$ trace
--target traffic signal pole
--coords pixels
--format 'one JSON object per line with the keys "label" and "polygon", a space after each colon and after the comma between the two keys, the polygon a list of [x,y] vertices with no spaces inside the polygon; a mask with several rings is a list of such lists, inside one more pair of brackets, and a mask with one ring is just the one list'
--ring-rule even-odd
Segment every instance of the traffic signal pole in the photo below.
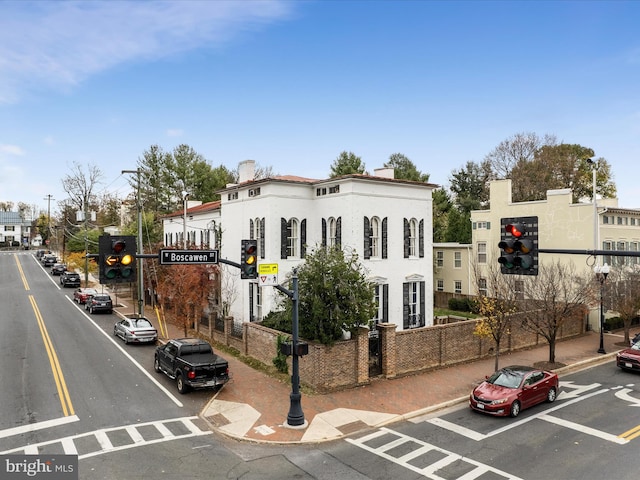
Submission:
{"label": "traffic signal pole", "polygon": [[596,256],[601,255],[606,256],[629,257],[640,257],[640,251],[629,251],[607,250],[584,250],[562,249],[547,249],[539,248],[537,252],[544,253],[573,254],[578,255],[587,255]]}

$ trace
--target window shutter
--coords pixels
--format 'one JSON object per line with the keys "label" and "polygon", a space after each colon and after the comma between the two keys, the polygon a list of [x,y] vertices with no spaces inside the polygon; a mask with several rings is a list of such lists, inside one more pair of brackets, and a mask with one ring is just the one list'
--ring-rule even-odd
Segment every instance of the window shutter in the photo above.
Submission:
{"label": "window shutter", "polygon": [[491,229],[491,222],[487,221],[489,222],[486,222],[486,227],[488,230]]}
{"label": "window shutter", "polygon": [[254,239],[254,223],[253,219],[250,219],[249,222],[249,230],[250,234],[249,235],[249,239]]}
{"label": "window shutter", "polygon": [[419,282],[420,294],[420,316],[421,326],[425,326],[425,283],[426,282],[423,281]]}
{"label": "window shutter", "polygon": [[387,240],[388,235],[387,230],[388,232],[387,226],[388,220],[387,222],[387,217],[385,217],[382,222],[382,258],[384,259],[388,258],[388,255]]}
{"label": "window shutter", "polygon": [[339,248],[341,245],[341,217],[338,217],[337,221],[336,219],[336,244]]}
{"label": "window shutter", "polygon": [[305,258],[306,254],[306,244],[307,246],[306,237],[306,219],[305,219],[301,221],[300,228],[300,258]]}
{"label": "window shutter", "polygon": [[370,221],[365,215],[364,220],[364,227],[363,250],[363,254],[364,259],[370,259]]}
{"label": "window shutter", "polygon": [[410,283],[403,283],[403,329],[407,329],[410,327],[409,322],[409,291]]}
{"label": "window shutter", "polygon": [[419,256],[420,258],[424,258],[424,219],[419,221]]}
{"label": "window shutter", "polygon": [[287,246],[288,240],[287,236],[288,224],[287,220],[285,218],[281,218],[281,259],[286,259],[287,257]]}
{"label": "window shutter", "polygon": [[327,240],[327,223],[326,219],[322,218],[321,231],[322,229],[321,238],[321,246],[326,247],[328,243]]}
{"label": "window shutter", "polygon": [[477,226],[477,223],[476,222],[472,222],[472,230],[476,230]]}
{"label": "window shutter", "polygon": [[383,286],[382,284],[383,292],[382,290],[383,303],[382,320],[384,323],[388,323],[389,315],[388,300],[389,292],[389,288],[388,284],[384,284]]}
{"label": "window shutter", "polygon": [[265,218],[263,217],[260,221],[260,237],[259,241],[260,245],[259,246],[260,258],[264,259],[265,257]]}
{"label": "window shutter", "polygon": [[405,217],[404,222],[404,258],[409,258],[410,244],[410,232],[409,221]]}

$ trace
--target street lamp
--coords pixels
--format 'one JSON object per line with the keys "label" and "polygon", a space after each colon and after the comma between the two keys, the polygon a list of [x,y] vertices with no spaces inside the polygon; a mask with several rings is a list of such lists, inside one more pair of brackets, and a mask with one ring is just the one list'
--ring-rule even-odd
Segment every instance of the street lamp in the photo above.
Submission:
{"label": "street lamp", "polygon": [[183,222],[183,248],[187,249],[187,200],[189,196],[189,192],[185,191],[182,191],[183,198],[184,202],[183,203],[184,207]]}
{"label": "street lamp", "polygon": [[604,327],[604,313],[603,298],[604,284],[607,277],[610,271],[609,267],[606,263],[602,266],[598,265],[594,266],[594,270],[597,279],[600,283],[600,343],[598,353],[605,354],[603,333]]}

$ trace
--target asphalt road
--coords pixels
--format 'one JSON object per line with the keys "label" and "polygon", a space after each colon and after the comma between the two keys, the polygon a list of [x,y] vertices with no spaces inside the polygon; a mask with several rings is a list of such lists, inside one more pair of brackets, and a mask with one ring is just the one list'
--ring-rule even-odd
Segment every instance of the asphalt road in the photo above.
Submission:
{"label": "asphalt road", "polygon": [[262,445],[237,442],[214,434],[197,415],[213,393],[203,390],[179,396],[173,381],[152,371],[153,346],[126,345],[111,334],[117,316],[105,314],[89,315],[71,301],[73,289],[60,289],[57,277],[51,277],[28,252],[0,255],[0,355],[3,387],[0,391],[0,453],[64,453],[76,449],[82,479],[222,478],[263,479],[428,479],[533,480],[550,477],[566,480],[600,480],[604,478],[634,478],[640,434],[640,375],[619,370],[612,362],[561,378],[561,394],[555,403],[540,405],[523,412],[517,419],[491,417],[470,411],[466,405],[352,435],[347,439],[315,445]]}

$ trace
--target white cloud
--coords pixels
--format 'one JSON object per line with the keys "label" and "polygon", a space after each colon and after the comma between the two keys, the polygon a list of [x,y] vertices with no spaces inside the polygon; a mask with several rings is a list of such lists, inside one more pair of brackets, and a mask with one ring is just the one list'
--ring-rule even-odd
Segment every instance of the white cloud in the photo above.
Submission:
{"label": "white cloud", "polygon": [[0,153],[17,156],[21,156],[25,155],[25,151],[20,147],[15,145],[1,144],[0,145]]}
{"label": "white cloud", "polygon": [[185,132],[181,129],[168,129],[166,132],[167,136],[172,137],[179,137],[183,135],[184,133]]}
{"label": "white cloud", "polygon": [[154,1],[67,1],[45,2],[34,1],[0,2],[0,103],[16,102],[23,93],[23,89],[38,87],[70,88],[76,85],[87,77],[125,62],[154,60],[188,50],[203,47],[213,48],[221,45],[240,33],[287,17],[294,4],[283,0],[241,1],[224,1],[158,0]]}

